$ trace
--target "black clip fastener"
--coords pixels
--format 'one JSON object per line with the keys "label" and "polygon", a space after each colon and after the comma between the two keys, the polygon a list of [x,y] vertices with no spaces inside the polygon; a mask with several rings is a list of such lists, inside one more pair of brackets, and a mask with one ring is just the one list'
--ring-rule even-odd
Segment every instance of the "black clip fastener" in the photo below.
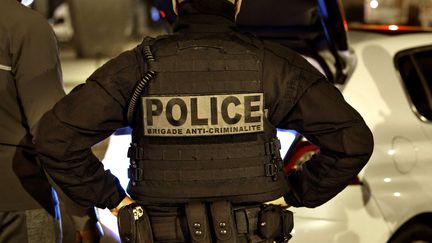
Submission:
{"label": "black clip fastener", "polygon": [[272,180],[275,181],[278,179],[278,173],[283,167],[283,166],[280,153],[281,144],[279,139],[275,138],[270,141],[270,142],[266,143],[266,155],[270,155],[271,158],[270,163],[265,164],[265,173],[267,177],[272,177]]}
{"label": "black clip fastener", "polygon": [[132,164],[128,169],[128,177],[134,181],[132,182],[137,182],[142,181],[143,177],[143,169],[136,166],[136,164]]}
{"label": "black clip fastener", "polygon": [[142,147],[140,147],[136,144],[132,142],[128,150],[127,156],[132,160],[139,160],[143,159],[144,153],[144,151]]}
{"label": "black clip fastener", "polygon": [[136,143],[131,143],[131,145],[128,150],[128,156],[130,159],[130,166],[128,169],[128,176],[132,181],[132,185],[136,185],[136,182],[142,181],[143,179],[143,169],[138,167],[138,164],[139,160],[143,159],[143,148],[139,147]]}
{"label": "black clip fastener", "polygon": [[279,169],[277,165],[277,164],[272,161],[272,163],[269,163],[265,164],[265,173],[266,177],[272,177],[272,180],[275,181],[278,179],[278,173]]}

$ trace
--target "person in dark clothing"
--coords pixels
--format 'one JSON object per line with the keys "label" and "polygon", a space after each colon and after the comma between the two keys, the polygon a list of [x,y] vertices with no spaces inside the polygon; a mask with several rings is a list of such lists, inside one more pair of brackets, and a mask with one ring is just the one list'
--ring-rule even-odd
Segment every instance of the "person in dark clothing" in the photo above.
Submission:
{"label": "person in dark clothing", "polygon": [[61,231],[59,217],[55,210],[56,202],[53,198],[51,188],[40,167],[36,161],[36,153],[32,140],[40,117],[54,105],[64,94],[61,79],[61,68],[59,64],[56,39],[53,32],[46,20],[36,12],[24,6],[17,0],[0,0],[0,110],[1,123],[0,128],[0,192],[5,198],[0,204],[0,242],[61,242]]}
{"label": "person in dark clothing", "polygon": [[[340,92],[303,58],[288,48],[238,32],[235,27],[235,15],[240,9],[241,1],[229,0],[178,0],[173,2],[178,14],[173,35],[144,39],[143,43],[111,60],[92,74],[84,84],[77,87],[42,118],[36,139],[36,145],[44,168],[72,199],[82,205],[109,208],[115,215],[119,213],[121,227],[123,213],[131,209],[136,220],[144,215],[144,226],[135,230],[145,230],[144,237],[155,242],[236,242],[284,242],[289,238],[288,215],[285,209],[261,204],[283,196],[288,205],[299,207],[316,207],[328,201],[346,187],[366,164],[373,150],[373,137],[363,119],[343,98]],[[91,153],[90,146],[111,135],[116,129],[130,125],[133,130],[131,147],[128,154],[131,160],[128,197],[116,177]],[[320,148],[320,152],[298,170],[287,177],[283,174],[275,128],[295,129]],[[134,242],[135,238],[120,229],[123,239]]]}
{"label": "person in dark clothing", "polygon": [[[39,120],[45,112],[52,108],[56,102],[65,95],[62,84],[62,75],[56,37],[47,21],[38,13],[27,7],[23,6],[24,2],[29,5],[33,1],[0,0],[0,125],[0,192],[5,198],[0,204],[0,242],[62,242],[62,232],[57,198],[37,160],[37,155],[33,141]],[[95,230],[89,228],[97,222],[96,216],[91,218],[87,216],[88,209],[80,207],[65,197],[61,197],[62,206],[69,214],[74,216],[74,225],[79,233],[79,237],[87,239],[94,239],[98,237]]]}

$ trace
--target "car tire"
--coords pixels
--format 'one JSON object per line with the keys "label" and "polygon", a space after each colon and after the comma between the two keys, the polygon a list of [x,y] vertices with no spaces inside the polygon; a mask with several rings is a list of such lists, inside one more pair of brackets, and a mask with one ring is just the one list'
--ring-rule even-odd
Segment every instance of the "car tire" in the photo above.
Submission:
{"label": "car tire", "polygon": [[413,223],[406,227],[403,227],[401,230],[397,231],[395,235],[390,239],[388,243],[432,243],[432,226],[425,224],[426,223],[416,222],[418,223]]}

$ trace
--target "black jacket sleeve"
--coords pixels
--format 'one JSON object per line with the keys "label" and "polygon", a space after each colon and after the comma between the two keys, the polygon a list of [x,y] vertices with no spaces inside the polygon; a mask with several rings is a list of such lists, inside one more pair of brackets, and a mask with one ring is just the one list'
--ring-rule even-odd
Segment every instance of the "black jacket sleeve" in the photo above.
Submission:
{"label": "black jacket sleeve", "polygon": [[301,56],[287,48],[273,43],[266,43],[266,51],[264,57],[264,67],[263,71],[264,87],[267,94],[266,99],[270,121],[275,127],[295,130],[303,135],[311,142],[320,148],[320,152],[304,164],[301,169],[289,175],[287,179],[292,189],[285,197],[285,201],[292,206],[316,207],[328,201],[341,191],[352,181],[365,165],[372,153],[373,147],[373,138],[371,132],[358,112],[345,101],[339,90]]}
{"label": "black jacket sleeve", "polygon": [[126,126],[125,110],[132,90],[135,84],[140,77],[140,68],[143,64],[138,61],[136,50],[123,53],[118,57],[110,61],[99,69],[88,79],[86,83],[77,87],[69,94],[57,103],[53,109],[44,115],[40,122],[36,138],[36,146],[43,166],[53,179],[69,197],[81,205],[114,208],[126,195],[117,178],[108,170],[104,170],[103,164],[92,154],[91,147],[110,135],[118,128]]}
{"label": "black jacket sleeve", "polygon": [[292,206],[316,207],[328,201],[345,188],[356,176],[366,164],[373,151],[373,138],[371,132],[358,112],[347,103],[338,89],[326,80],[319,80],[309,87],[301,96],[284,121],[279,127],[293,129],[301,133],[311,142],[320,147],[320,152],[314,156],[297,171],[289,175],[288,179],[294,190],[289,194],[285,196],[285,200]]}
{"label": "black jacket sleeve", "polygon": [[47,110],[51,109],[56,102],[65,95],[62,85],[62,79],[61,68],[58,53],[57,41],[53,32],[47,21],[34,11],[20,11],[16,13],[24,21],[19,21],[16,25],[12,33],[9,47],[13,70],[17,90],[27,125],[32,136],[35,135],[37,124],[41,117]]}

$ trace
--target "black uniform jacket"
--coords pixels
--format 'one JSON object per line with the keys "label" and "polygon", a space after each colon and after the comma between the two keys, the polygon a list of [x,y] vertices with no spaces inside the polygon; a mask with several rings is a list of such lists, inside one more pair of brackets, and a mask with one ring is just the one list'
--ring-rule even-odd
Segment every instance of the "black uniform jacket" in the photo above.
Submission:
{"label": "black uniform jacket", "polygon": [[[315,207],[329,200],[344,188],[354,178],[367,162],[372,152],[373,144],[372,134],[361,117],[350,105],[345,102],[340,92],[330,83],[303,58],[287,48],[271,43],[265,43],[263,66],[263,78],[266,106],[269,107],[268,118],[273,125],[280,128],[297,130],[321,148],[321,152],[303,166],[302,170],[292,174],[287,178],[294,187],[293,192],[285,197],[288,203],[294,206]],[[113,208],[122,200],[125,194],[116,177],[109,171],[105,171],[102,164],[91,152],[90,147],[113,133],[115,129],[129,125],[126,119],[127,106],[134,87],[145,71],[140,46],[134,49],[123,53],[111,60],[92,74],[84,85],[78,86],[43,117],[36,141],[38,151],[47,170],[58,184],[75,200],[82,205],[95,205],[101,207]],[[176,31],[183,34],[200,36],[234,31],[233,23],[223,16],[182,16],[177,24]]]}
{"label": "black uniform jacket", "polygon": [[8,197],[0,202],[0,211],[12,211],[33,209],[45,207],[52,208],[53,205],[50,186],[36,160],[36,153],[32,142],[39,120],[45,112],[52,108],[57,101],[64,96],[62,84],[61,72],[56,39],[51,27],[42,15],[24,6],[16,0],[0,0],[0,174],[0,194]]}

